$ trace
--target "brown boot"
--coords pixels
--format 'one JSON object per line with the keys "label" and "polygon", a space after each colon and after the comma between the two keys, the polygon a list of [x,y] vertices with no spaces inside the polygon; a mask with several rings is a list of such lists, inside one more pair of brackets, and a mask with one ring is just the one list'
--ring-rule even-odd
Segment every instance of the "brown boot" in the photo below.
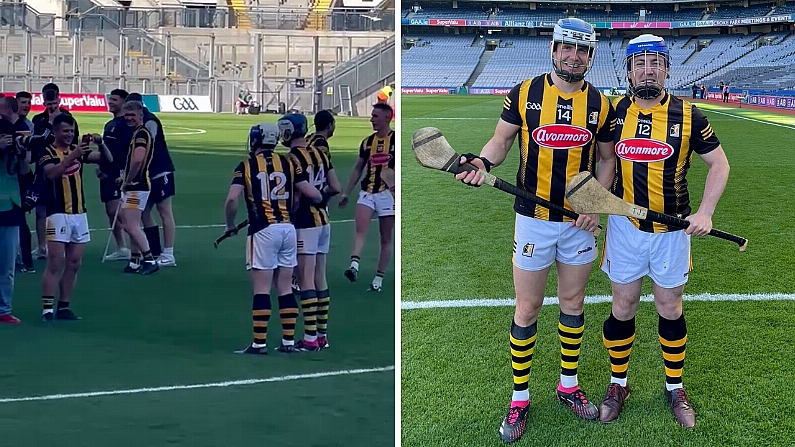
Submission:
{"label": "brown boot", "polygon": [[620,385],[612,382],[608,387],[605,399],[604,399],[599,407],[599,420],[604,423],[609,423],[617,419],[620,413],[626,399],[630,395],[630,390],[629,386],[623,387]]}
{"label": "brown boot", "polygon": [[686,392],[683,388],[679,388],[672,391],[665,390],[665,395],[671,407],[671,410],[679,423],[686,428],[692,428],[695,424],[695,414]]}

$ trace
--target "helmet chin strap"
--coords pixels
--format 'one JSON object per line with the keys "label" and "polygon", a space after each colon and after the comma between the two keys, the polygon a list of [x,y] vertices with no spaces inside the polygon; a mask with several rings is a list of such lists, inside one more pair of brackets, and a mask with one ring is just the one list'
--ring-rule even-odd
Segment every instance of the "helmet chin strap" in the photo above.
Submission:
{"label": "helmet chin strap", "polygon": [[645,100],[649,100],[654,99],[660,96],[662,92],[662,87],[658,84],[646,84],[638,86],[634,86],[631,81],[629,81],[630,85],[629,89],[631,94],[636,97]]}

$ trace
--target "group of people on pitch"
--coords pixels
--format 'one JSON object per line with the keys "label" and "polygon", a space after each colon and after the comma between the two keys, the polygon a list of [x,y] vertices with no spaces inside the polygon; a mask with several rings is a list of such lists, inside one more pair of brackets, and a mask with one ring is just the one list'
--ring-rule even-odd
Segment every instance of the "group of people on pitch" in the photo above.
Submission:
{"label": "group of people on pitch", "polygon": [[[242,354],[267,354],[267,332],[272,308],[271,289],[276,291],[282,335],[277,351],[285,353],[320,351],[329,347],[327,335],[330,295],[326,274],[326,258],[329,252],[331,233],[328,205],[331,198],[340,193],[339,207],[346,207],[351,192],[366,170],[357,204],[355,222],[356,227],[350,267],[344,274],[351,281],[357,281],[360,255],[373,213],[379,217],[381,236],[381,250],[376,274],[368,290],[381,291],[385,271],[391,256],[395,208],[393,175],[395,164],[394,132],[390,127],[393,111],[387,104],[375,104],[369,119],[375,132],[363,140],[359,149],[359,158],[343,191],[335,171],[328,142],[335,130],[335,118],[329,111],[320,111],[314,116],[315,133],[309,134],[307,117],[299,113],[285,114],[274,124],[264,123],[251,127],[248,140],[249,156],[236,166],[225,204],[226,234],[233,235],[239,231],[235,221],[240,197],[244,198],[247,214],[246,264],[253,290],[252,311],[253,341],[245,348],[236,352]],[[299,314],[299,303],[304,325],[303,339],[295,341],[295,327]],[[285,153],[275,152],[279,142],[290,150]]]}
{"label": "group of people on pitch", "polygon": [[[172,161],[169,155],[161,123],[143,104],[141,95],[118,89],[112,91],[108,97],[108,107],[114,118],[105,124],[103,134],[80,134],[75,118],[61,106],[58,85],[51,83],[44,86],[42,93],[45,110],[28,121],[25,116],[30,109],[30,94],[22,91],[14,97],[0,98],[0,139],[5,149],[14,151],[19,162],[16,167],[21,206],[15,220],[20,229],[20,237],[16,239],[15,248],[21,246],[21,272],[34,272],[33,259],[46,259],[46,269],[42,276],[42,317],[43,321],[80,319],[70,307],[78,271],[81,266],[86,243],[90,241],[84,186],[85,164],[96,164],[101,198],[116,241],[117,250],[103,259],[129,261],[124,273],[149,274],[158,271],[160,266],[176,266],[173,249],[175,228],[170,199],[175,193]],[[23,212],[35,211],[38,248],[31,250],[31,236]],[[163,222],[165,247],[161,249],[159,228],[150,214],[155,204]],[[7,313],[1,316],[3,322],[16,324],[21,321],[12,315],[8,296]],[[128,235],[131,247],[126,247],[124,233]]]}
{"label": "group of people on pitch", "polygon": [[[695,412],[682,381],[688,335],[681,297],[691,269],[690,236],[706,236],[712,228],[712,216],[727,183],[730,167],[720,143],[705,116],[691,103],[666,93],[664,86],[672,64],[665,39],[647,33],[628,41],[625,64],[630,92],[612,102],[584,79],[594,60],[597,38],[593,27],[580,19],[566,18],[556,23],[550,48],[554,70],[517,84],[508,94],[494,135],[478,155],[466,154],[460,159],[487,171],[503,163],[518,133],[522,152],[519,176],[523,188],[559,206],[567,206],[564,194],[568,180],[581,171],[591,171],[602,185],[623,200],[662,213],[684,216],[690,225],[684,230],[644,220],[610,215],[607,222],[601,268],[611,281],[613,296],[611,313],[602,326],[603,343],[611,363],[610,381],[601,403],[592,403],[578,382],[577,370],[585,326],[584,291],[598,250],[594,233],[599,224],[599,215],[581,215],[575,220],[517,197],[513,265],[516,306],[509,337],[513,382],[509,409],[498,431],[504,442],[516,442],[525,432],[530,404],[528,386],[537,333],[537,317],[543,302],[546,283],[552,264],[557,266],[559,310],[558,333],[561,347],[560,380],[556,390],[556,398],[581,418],[609,423],[617,419],[630,393],[627,368],[636,334],[635,315],[639,304],[643,278],[648,275],[653,283],[654,304],[659,315],[658,332],[665,370],[664,393],[676,420],[686,428],[695,426]],[[694,152],[709,167],[703,198],[694,213],[691,208],[686,177]],[[483,184],[484,178],[478,171],[458,174],[455,178],[474,186]],[[567,136],[584,134],[587,129],[587,141],[573,148]]]}

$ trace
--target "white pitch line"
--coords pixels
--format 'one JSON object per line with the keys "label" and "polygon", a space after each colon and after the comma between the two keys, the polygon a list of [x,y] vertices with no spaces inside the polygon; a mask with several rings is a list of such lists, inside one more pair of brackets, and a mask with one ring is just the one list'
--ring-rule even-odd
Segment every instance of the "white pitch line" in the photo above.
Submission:
{"label": "white pitch line", "polygon": [[710,107],[704,107],[703,110],[735,118],[774,126],[781,127],[788,129],[795,130],[795,127],[788,125],[781,124],[752,118],[750,118],[739,115],[732,114],[709,108]]}
{"label": "white pitch line", "polygon": [[[515,305],[515,299],[473,299],[469,300],[448,300],[426,301],[401,301],[401,310],[445,308],[490,307],[509,307]],[[774,294],[707,294],[687,295],[683,296],[684,301],[702,301],[707,302],[730,301],[795,301],[795,294],[772,293]],[[612,296],[605,295],[585,296],[585,304],[591,304],[611,302]],[[558,305],[557,297],[546,297],[542,305]],[[641,302],[653,302],[653,295],[645,295],[641,297]]]}
{"label": "white pitch line", "polygon": [[[179,136],[204,134],[208,132],[203,129],[185,127],[177,126],[167,126],[164,130],[166,135]],[[190,131],[188,132],[165,132],[168,129],[180,129]]]}
{"label": "white pitch line", "polygon": [[230,387],[234,386],[249,385],[272,382],[280,382],[318,378],[391,371],[395,369],[394,365],[389,366],[361,369],[342,370],[325,372],[280,376],[261,379],[251,379],[200,384],[167,386],[148,388],[127,389],[65,394],[58,394],[17,398],[6,398],[0,399],[0,403],[6,403],[40,401],[58,400],[79,398],[148,393],[194,389]]}
{"label": "white pitch line", "polygon": [[497,120],[499,117],[411,117],[409,118],[401,118],[404,120],[408,119],[409,120]]}

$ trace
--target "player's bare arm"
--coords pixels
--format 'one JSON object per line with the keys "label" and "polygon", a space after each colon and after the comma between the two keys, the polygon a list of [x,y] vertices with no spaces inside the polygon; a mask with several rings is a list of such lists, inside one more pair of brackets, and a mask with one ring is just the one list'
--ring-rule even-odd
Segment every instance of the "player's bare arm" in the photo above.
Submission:
{"label": "player's bare arm", "polygon": [[[492,167],[499,166],[506,158],[514,142],[520,127],[500,119],[495,129],[494,135],[486,144],[479,155],[491,162]],[[481,174],[477,172],[458,173],[455,178],[462,181],[467,184],[478,185],[482,185],[485,180]],[[479,168],[484,170],[487,168],[481,159],[473,159],[470,163]],[[466,157],[462,156],[461,163],[466,163]]]}
{"label": "player's bare arm", "polygon": [[296,182],[295,186],[300,192],[304,196],[310,199],[314,203],[318,203],[322,201],[323,197],[321,192],[307,181]]}
{"label": "player's bare arm", "polygon": [[43,171],[46,177],[50,179],[54,179],[62,177],[67,168],[72,165],[73,161],[79,158],[83,155],[83,151],[81,147],[77,147],[76,149],[67,154],[61,162],[56,164],[48,164],[43,167]]}
{"label": "player's bare arm", "polygon": [[690,222],[690,226],[685,230],[686,234],[693,235],[698,237],[705,236],[712,230],[712,216],[727,184],[730,168],[726,155],[721,146],[706,154],[700,156],[707,165],[709,169],[705,183],[704,195],[697,212],[685,218]]}
{"label": "player's bare arm", "polygon": [[363,158],[360,157],[358,160],[351,173],[347,184],[345,188],[340,197],[339,205],[342,209],[347,205],[348,201],[348,197],[353,189],[360,179],[367,161]]}
{"label": "player's bare arm", "polygon": [[95,163],[99,163],[103,160],[109,163],[113,163],[113,157],[109,149],[104,142],[102,137],[97,134],[93,134],[92,139],[96,144],[99,149],[99,153],[93,153],[89,154],[88,158],[90,162]]}
{"label": "player's bare arm", "polygon": [[334,194],[341,192],[341,185],[334,169],[328,170],[328,179],[327,192]]}
{"label": "player's bare arm", "polygon": [[244,187],[241,185],[231,185],[225,203],[225,211],[226,231],[233,235],[237,233],[235,220],[237,212],[239,199],[244,191]]}

